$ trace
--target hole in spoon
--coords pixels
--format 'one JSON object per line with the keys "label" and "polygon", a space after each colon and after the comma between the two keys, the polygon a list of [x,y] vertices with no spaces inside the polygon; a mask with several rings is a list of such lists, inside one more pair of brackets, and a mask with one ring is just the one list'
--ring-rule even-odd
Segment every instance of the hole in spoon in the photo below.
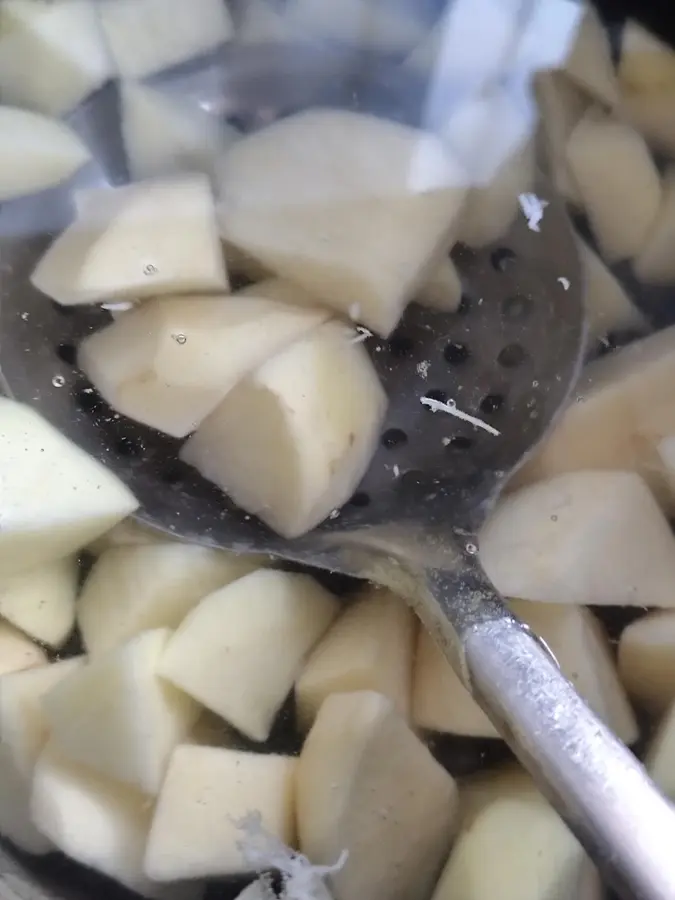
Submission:
{"label": "hole in spoon", "polygon": [[517,344],[510,344],[503,348],[498,355],[497,360],[500,365],[504,368],[511,369],[519,367],[527,358],[527,353],[521,345]]}

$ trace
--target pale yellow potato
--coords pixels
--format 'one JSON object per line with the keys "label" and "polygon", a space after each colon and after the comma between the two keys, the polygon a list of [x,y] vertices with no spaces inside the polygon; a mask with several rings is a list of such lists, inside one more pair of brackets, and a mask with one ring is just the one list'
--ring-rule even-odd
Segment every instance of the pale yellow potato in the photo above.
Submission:
{"label": "pale yellow potato", "polygon": [[3,526],[0,532],[0,577],[5,578],[62,558],[83,547],[135,511],[139,503],[128,489],[107,468],[73,444],[31,408],[0,397],[0,431],[4,437],[0,445],[0,470],[3,476],[2,510]]}
{"label": "pale yellow potato", "polygon": [[503,595],[547,603],[586,605],[647,606],[670,608],[675,607],[675,540],[666,519],[643,480],[633,472],[607,471],[578,471],[564,474],[519,490],[503,499],[480,532],[480,558],[487,575]]}
{"label": "pale yellow potato", "polygon": [[242,509],[258,517],[284,537],[296,537],[308,532],[351,498],[369,465],[379,437],[388,401],[366,349],[342,323],[328,322],[295,343],[240,382],[181,448],[180,457],[228,494]]}
{"label": "pale yellow potato", "polygon": [[440,141],[432,135],[394,122],[355,112],[316,109],[289,116],[236,142],[223,159],[219,173],[219,219],[222,238],[279,276],[296,283],[343,315],[357,303],[362,324],[384,337],[393,331],[406,305],[427,276],[434,259],[451,243],[453,225],[464,199],[466,179],[459,167],[449,159]]}
{"label": "pale yellow potato", "polygon": [[99,557],[85,581],[77,606],[78,624],[87,653],[95,657],[118,646],[140,632],[156,628],[176,628],[196,604],[213,591],[256,569],[259,564],[256,557],[246,557],[187,543],[172,542],[161,544],[110,548]]}
{"label": "pale yellow potato", "polygon": [[330,695],[324,702],[301,752],[297,776],[297,818],[300,850],[315,864],[334,865],[345,850],[348,854],[341,868],[329,875],[327,883],[336,900],[420,900],[430,895],[454,834],[457,822],[457,792],[455,782],[397,713],[391,701],[373,691]]}
{"label": "pale yellow potato", "polygon": [[461,831],[470,829],[478,815],[486,808],[502,798],[525,798],[530,796],[541,799],[541,793],[527,771],[516,761],[511,761],[494,768],[480,770],[458,781]]}
{"label": "pale yellow potato", "polygon": [[47,664],[47,657],[45,651],[24,634],[7,623],[0,621],[0,676]]}
{"label": "pale yellow potato", "polygon": [[639,309],[634,303],[621,283],[598,256],[583,239],[578,238],[577,242],[584,281],[584,300],[588,335],[591,340],[598,340],[615,331],[627,330],[643,332],[648,330],[647,322]]}
{"label": "pale yellow potato", "polygon": [[389,698],[404,718],[409,718],[413,656],[416,633],[416,620],[410,608],[402,598],[385,589],[369,585],[364,587],[319,642],[308,658],[295,686],[296,714],[301,728],[309,730],[325,698],[331,694],[362,690],[372,690]]}
{"label": "pale yellow potato", "polygon": [[9,749],[0,744],[0,835],[9,840],[22,851],[35,855],[44,855],[52,852],[55,848],[51,841],[39,831],[32,819],[30,808],[32,789],[32,783],[15,766]]}
{"label": "pale yellow potato", "polygon": [[671,47],[634,20],[628,20],[622,29],[620,57],[618,68],[618,75],[622,88],[646,93],[670,87],[675,87],[675,53]]}
{"label": "pale yellow potato", "polygon": [[658,216],[640,253],[633,261],[633,268],[638,279],[647,284],[671,284],[675,282],[675,263],[673,249],[675,242],[675,166],[671,166],[663,177],[663,196]]}
{"label": "pale yellow potato", "polygon": [[455,312],[459,308],[462,297],[462,283],[457,269],[449,255],[445,255],[440,263],[434,266],[432,273],[418,291],[415,298],[416,302],[425,307],[442,312]]}
{"label": "pale yellow potato", "polygon": [[101,23],[119,74],[126,78],[141,78],[206,54],[231,39],[234,30],[227,5],[218,0],[191,0],[187,6],[183,0],[115,0],[114,3],[98,6]]}
{"label": "pale yellow potato", "polygon": [[233,875],[256,871],[242,852],[240,845],[246,835],[241,822],[254,813],[267,834],[285,843],[293,843],[295,839],[294,793],[297,759],[273,754],[258,754],[224,748],[184,745],[175,750],[159,796],[148,838],[144,862],[145,873],[154,880],[164,882],[193,878]]}
{"label": "pale yellow potato", "polygon": [[166,543],[172,540],[177,540],[171,532],[165,532],[149,526],[137,518],[128,518],[121,522],[85,548],[88,553],[96,557],[100,556],[104,551],[113,547],[124,546],[150,545],[160,543]]}
{"label": "pale yellow potato", "polygon": [[216,228],[214,203],[208,177],[197,173],[145,181],[112,189],[86,191],[86,202],[80,203],[78,218],[51,245],[34,270],[30,280],[36,288],[65,305],[129,299],[134,300],[165,294],[221,293],[228,290],[228,281]]}
{"label": "pale yellow potato", "polygon": [[75,614],[79,575],[78,560],[76,556],[70,556],[37,567],[24,573],[0,580],[0,616],[34,639],[55,648],[62,646],[70,635],[75,624]]}
{"label": "pale yellow potato", "polygon": [[57,3],[36,3],[31,0],[4,0],[0,7],[0,94],[4,103],[57,117],[71,111],[113,75],[112,65],[99,22],[96,3],[91,0],[61,0]]}
{"label": "pale yellow potato", "polygon": [[534,82],[535,93],[538,103],[546,149],[552,178],[558,190],[567,201],[577,207],[582,206],[579,189],[574,180],[566,154],[567,143],[572,132],[587,111],[589,104],[588,98],[581,89],[561,72],[542,72],[537,75]]}
{"label": "pale yellow potato", "polygon": [[184,437],[196,428],[212,412],[240,380],[325,321],[330,314],[325,310],[285,305],[257,296],[221,296],[171,297],[151,299],[84,339],[78,350],[78,364],[107,402],[122,414],[176,437]]}
{"label": "pale yellow potato", "polygon": [[637,131],[642,135],[651,148],[670,157],[675,156],[675,84],[658,90],[640,91],[626,90],[622,93],[620,110],[623,117]]}
{"label": "pale yellow potato", "polygon": [[591,8],[587,8],[577,33],[576,39],[564,64],[564,70],[567,76],[577,84],[594,99],[609,107],[615,107],[619,99],[618,83],[612,59],[608,35],[596,11]]}
{"label": "pale yellow potato", "polygon": [[643,250],[658,216],[662,196],[661,179],[644,139],[629,125],[591,110],[574,129],[567,144],[567,158],[574,181],[578,187],[582,202],[603,257],[610,262],[636,257]]}
{"label": "pale yellow potato", "polygon": [[66,124],[33,112],[8,106],[0,106],[0,132],[3,136],[0,145],[0,202],[35,193],[55,186],[69,179],[91,158],[89,150],[77,135]]}
{"label": "pale yellow potato", "polygon": [[263,741],[268,738],[274,719],[302,668],[304,659],[335,618],[339,609],[336,599],[310,576],[271,570],[258,570],[209,595],[188,614],[169,641],[157,670],[163,678],[227,721],[252,740]]}
{"label": "pale yellow potato", "polygon": [[61,752],[73,762],[151,795],[158,794],[170,758],[176,746],[186,738],[199,715],[200,708],[192,699],[158,676],[158,664],[171,634],[170,630],[161,628],[140,633],[119,647],[90,661],[64,679],[44,696],[43,705],[52,736]]}
{"label": "pale yellow potato", "polygon": [[622,632],[618,648],[618,671],[624,686],[637,705],[653,715],[662,715],[675,699],[675,611],[659,611],[651,613],[627,626]]}

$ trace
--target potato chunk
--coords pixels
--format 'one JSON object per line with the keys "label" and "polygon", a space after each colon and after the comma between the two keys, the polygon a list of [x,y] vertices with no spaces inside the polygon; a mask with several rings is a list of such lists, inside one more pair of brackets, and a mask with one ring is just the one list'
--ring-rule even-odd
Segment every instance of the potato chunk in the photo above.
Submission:
{"label": "potato chunk", "polygon": [[213,199],[207,176],[195,174],[147,181],[114,189],[88,191],[79,207],[80,216],[51,245],[34,270],[31,280],[35,287],[64,305],[97,302],[114,299],[135,299],[173,293],[222,292],[229,288],[216,228]]}
{"label": "potato chunk", "polygon": [[315,308],[300,309],[257,297],[170,297],[150,300],[83,340],[78,352],[79,365],[107,402],[122,414],[176,437],[184,437],[198,426],[219,404],[238,381],[327,319],[329,313]]}
{"label": "potato chunk", "polygon": [[325,634],[309,657],[295,687],[297,717],[302,728],[309,729],[326,697],[330,694],[361,690],[372,690],[390,698],[403,718],[409,717],[412,664],[416,623],[412,612],[403,599],[384,589],[367,586]]}
{"label": "potato chunk", "polygon": [[266,833],[288,844],[295,841],[294,802],[296,759],[272,754],[256,754],[221,748],[185,745],[177,748],[173,756],[157,804],[148,839],[144,865],[146,874],[159,882],[208,876],[226,876],[255,871],[245,857],[240,846],[246,835],[240,822],[255,813]]}
{"label": "potato chunk", "polygon": [[610,107],[615,107],[619,99],[619,91],[607,32],[595,9],[587,8],[577,32],[576,38],[564,66],[565,74],[593,98]]}
{"label": "potato chunk", "polygon": [[55,186],[68,179],[91,158],[89,151],[76,134],[65,124],[28,111],[7,106],[0,106],[0,131],[2,138],[0,145],[0,202],[35,193]]}
{"label": "potato chunk", "polygon": [[451,243],[452,228],[465,196],[465,177],[447,157],[440,142],[432,135],[389,121],[358,113],[334,110],[313,110],[290,116],[238,141],[225,156],[219,174],[220,193],[219,218],[222,237],[281,277],[297,283],[339,312],[347,314],[356,303],[360,309],[359,321],[382,336],[390,334],[439,253]]}
{"label": "potato chunk", "polygon": [[672,250],[675,239],[675,166],[671,166],[663,179],[663,196],[658,216],[642,250],[633,263],[634,272],[642,282],[649,284],[672,284],[675,280],[675,265]]}
{"label": "potato chunk", "polygon": [[432,273],[418,291],[415,300],[422,306],[444,312],[454,312],[458,310],[462,299],[462,283],[456,267],[449,256],[445,256],[439,264],[435,265]]}
{"label": "potato chunk", "polygon": [[66,439],[33,409],[0,397],[0,470],[3,474],[0,490],[3,526],[0,532],[0,577],[4,578],[59,559],[83,547],[134,511],[139,505],[131,492],[101,464]]}
{"label": "potato chunk", "polygon": [[75,623],[75,608],[78,585],[79,570],[77,557],[71,556],[43,565],[24,573],[0,581],[0,615],[33,638],[55,648],[62,646],[70,635]]}
{"label": "potato chunk", "polygon": [[620,677],[629,694],[641,708],[654,715],[662,715],[675,699],[675,612],[669,611],[654,612],[628,625],[621,634],[618,651],[618,664]]}
{"label": "potato chunk", "polygon": [[339,608],[335,599],[309,576],[270,570],[260,570],[244,577],[206,597],[182,622],[164,652],[158,671],[166,679],[227,721],[253,740],[264,741],[269,735],[274,719],[301,669],[305,657],[336,616]]}
{"label": "potato chunk", "polygon": [[567,201],[577,207],[581,205],[579,189],[574,180],[566,154],[567,143],[571,134],[588,109],[589,101],[580,88],[568,80],[561,72],[542,72],[535,79],[535,91],[541,117],[543,133],[552,177],[557,189]]}
{"label": "potato chunk", "polygon": [[620,57],[618,69],[618,76],[623,87],[642,92],[649,92],[675,87],[675,53],[673,49],[635,21],[629,19],[622,29]]}
{"label": "potato chunk", "polygon": [[579,238],[577,243],[585,286],[584,299],[589,337],[593,339],[600,339],[614,331],[629,330],[646,331],[648,326],[644,316],[632,301],[623,286],[586,242]]}
{"label": "potato chunk", "polygon": [[88,576],[79,599],[77,611],[78,622],[87,653],[96,656],[118,646],[142,631],[157,628],[176,628],[192,608],[207,595],[256,569],[259,565],[257,558],[245,557],[196,545],[173,542],[164,544],[110,548],[100,556]]}
{"label": "potato chunk", "polygon": [[668,524],[642,479],[633,472],[580,471],[561,475],[523,489],[503,499],[480,532],[480,559],[488,576],[503,595],[536,601],[563,604],[675,607],[675,541]]}
{"label": "potato chunk", "polygon": [[61,751],[71,760],[151,795],[159,791],[171,754],[189,733],[199,714],[199,707],[192,699],[158,677],[157,666],[171,633],[168,629],[156,629],[139,634],[123,645],[92,660],[63,680],[44,697],[44,709],[53,737]]}
{"label": "potato chunk", "polygon": [[7,623],[0,621],[0,676],[16,671],[20,671],[47,663],[47,657],[43,649],[22,633]]}
{"label": "potato chunk", "polygon": [[300,755],[297,779],[297,808],[300,849],[315,864],[334,865],[345,850],[348,854],[343,866],[329,876],[328,883],[335,900],[424,900],[430,895],[454,834],[457,812],[456,784],[396,712],[390,700],[370,691],[330,695],[324,702]]}

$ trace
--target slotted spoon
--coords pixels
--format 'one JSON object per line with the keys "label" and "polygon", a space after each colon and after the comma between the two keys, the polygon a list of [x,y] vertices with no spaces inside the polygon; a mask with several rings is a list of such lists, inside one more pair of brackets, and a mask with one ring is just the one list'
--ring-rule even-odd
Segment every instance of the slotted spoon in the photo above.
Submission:
{"label": "slotted spoon", "polygon": [[[478,252],[457,248],[455,258],[466,291],[458,313],[442,314],[411,306],[396,334],[388,341],[369,338],[367,344],[391,402],[378,451],[357,493],[338,515],[301,540],[286,542],[237,509],[177,458],[178,443],[115,415],[74,367],[76,345],[82,337],[108,320],[105,310],[59,307],[29,287],[31,269],[52,235],[71,217],[70,188],[0,208],[0,346],[4,387],[16,399],[34,405],[67,436],[119,474],[141,500],[143,522],[194,541],[244,552],[256,551],[381,582],[406,595],[493,723],[624,896],[656,900],[675,899],[675,815],[627,749],[595,718],[562,675],[546,648],[509,612],[481,570],[477,554],[479,530],[507,477],[541,438],[570,392],[580,364],[583,340],[582,293],[575,244],[563,206],[541,176],[534,193],[547,204],[538,230],[522,214],[500,244]],[[423,89],[399,70],[358,65],[345,54],[292,53],[272,48],[257,55],[231,53],[225,67],[208,68],[209,80],[188,70],[176,82],[184,93],[199,83],[203,105],[250,128],[279,115],[314,104],[349,106],[417,124]],[[95,148],[98,163],[83,175],[85,183],[125,181],[126,169],[118,130],[115,88],[109,86],[75,116],[73,122]],[[462,419],[426,401],[478,418],[488,429]]]}

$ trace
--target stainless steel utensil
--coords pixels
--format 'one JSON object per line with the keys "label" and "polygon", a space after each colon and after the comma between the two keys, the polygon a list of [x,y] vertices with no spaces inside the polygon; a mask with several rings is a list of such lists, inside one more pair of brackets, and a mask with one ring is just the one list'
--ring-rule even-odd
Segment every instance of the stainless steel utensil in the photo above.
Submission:
{"label": "stainless steel utensil", "polygon": [[[41,251],[70,215],[70,190],[59,190],[0,208],[0,350],[5,388],[13,397],[35,406],[66,435],[118,473],[140,498],[142,521],[191,540],[244,552],[257,551],[382,582],[407,596],[492,721],[589,850],[626,896],[655,900],[675,899],[675,816],[632,755],[587,709],[540,642],[510,614],[481,570],[477,553],[479,530],[506,479],[544,434],[572,387],[580,364],[583,340],[582,294],[576,249],[564,208],[542,175],[535,195],[546,204],[539,231],[521,215],[499,245],[477,252],[461,249],[454,255],[466,289],[458,314],[440,314],[412,306],[391,340],[368,339],[368,347],[391,400],[379,450],[357,493],[336,517],[302,539],[286,542],[231,505],[217,490],[177,459],[178,443],[115,415],[73,366],[78,340],[108,319],[105,310],[61,308],[30,288],[28,277]],[[302,107],[324,103],[371,111],[415,124],[422,108],[422,88],[406,72],[349,54],[275,49],[228,51],[226,65],[185,72],[167,89],[201,90],[204,104],[251,126]],[[84,174],[87,180],[123,181],[126,173],[118,128],[115,89],[109,86],[75,115],[75,124],[99,150],[97,165]],[[497,434],[440,410],[432,411],[424,400],[445,402],[491,426]]]}

